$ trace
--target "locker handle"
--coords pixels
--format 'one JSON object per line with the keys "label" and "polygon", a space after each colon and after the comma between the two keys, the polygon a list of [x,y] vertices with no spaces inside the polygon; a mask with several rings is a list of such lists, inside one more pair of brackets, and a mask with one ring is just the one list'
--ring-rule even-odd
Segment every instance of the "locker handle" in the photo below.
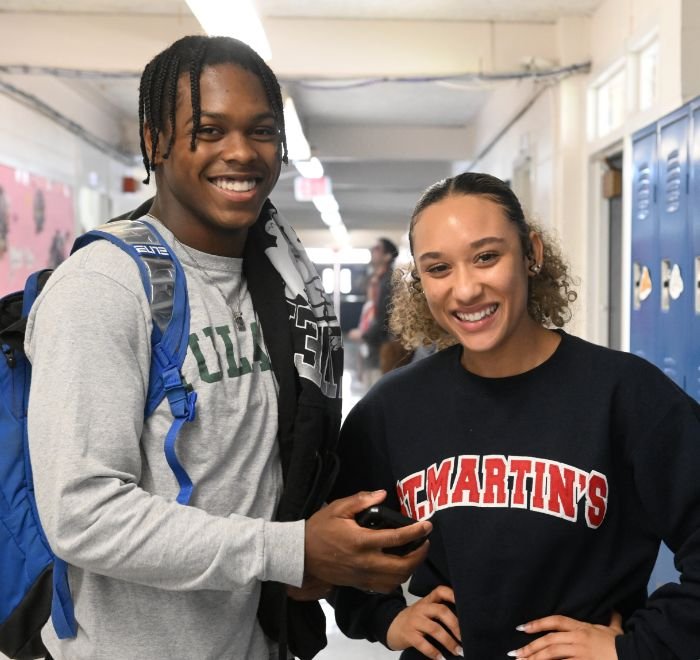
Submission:
{"label": "locker handle", "polygon": [[[641,276],[642,270],[640,264],[637,262],[633,262],[633,309],[638,311],[641,307],[641,299],[640,294],[641,280]],[[697,267],[696,272],[697,274]]]}
{"label": "locker handle", "polygon": [[670,311],[670,289],[671,267],[671,259],[662,259],[660,264],[661,268],[660,272],[661,274],[661,289],[660,293],[661,299],[661,311]]}

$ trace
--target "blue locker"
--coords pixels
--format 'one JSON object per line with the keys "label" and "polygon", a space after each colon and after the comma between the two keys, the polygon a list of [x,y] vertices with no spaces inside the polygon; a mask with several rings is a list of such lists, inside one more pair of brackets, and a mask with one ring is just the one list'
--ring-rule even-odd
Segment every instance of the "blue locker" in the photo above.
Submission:
{"label": "blue locker", "polygon": [[657,365],[682,388],[686,387],[688,364],[688,332],[691,320],[692,274],[690,266],[690,250],[687,213],[689,174],[688,157],[689,125],[689,107],[685,107],[659,121],[657,206],[658,212],[658,268],[660,283],[658,295],[654,297],[658,312],[657,319]]}
{"label": "blue locker", "polygon": [[658,224],[656,201],[657,140],[656,124],[633,135],[633,146],[632,167],[633,171],[631,236],[632,242],[632,278],[630,333],[630,351],[652,362],[656,361],[656,326],[657,308],[656,301],[659,287]]}
{"label": "blue locker", "polygon": [[687,380],[686,391],[700,402],[700,100],[696,100],[691,106],[690,167],[690,183],[688,213],[691,252],[689,266],[691,270],[692,280],[689,292],[691,299],[691,319],[689,336]]}
{"label": "blue locker", "polygon": [[670,582],[679,582],[679,574],[673,563],[673,555],[666,545],[662,543],[657,560],[648,583],[648,593],[650,594],[661,586]]}

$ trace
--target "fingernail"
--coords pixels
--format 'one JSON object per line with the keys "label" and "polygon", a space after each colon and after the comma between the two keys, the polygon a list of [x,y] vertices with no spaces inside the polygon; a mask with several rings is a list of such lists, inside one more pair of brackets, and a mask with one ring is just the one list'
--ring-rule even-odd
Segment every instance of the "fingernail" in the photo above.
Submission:
{"label": "fingernail", "polygon": [[520,650],[513,650],[508,652],[507,651],[507,656],[512,657],[518,657],[518,651]]}
{"label": "fingernail", "polygon": [[522,624],[517,626],[516,625],[516,630],[524,632],[525,630],[526,632],[530,624]]}
{"label": "fingernail", "polygon": [[455,654],[456,655],[460,657],[464,657],[464,652],[462,647],[460,646],[461,647],[457,647]]}

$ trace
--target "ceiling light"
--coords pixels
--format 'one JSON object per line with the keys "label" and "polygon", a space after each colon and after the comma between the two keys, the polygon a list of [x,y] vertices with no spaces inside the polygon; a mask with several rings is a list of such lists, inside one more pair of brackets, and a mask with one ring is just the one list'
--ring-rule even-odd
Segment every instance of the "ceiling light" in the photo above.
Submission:
{"label": "ceiling light", "polygon": [[353,248],[347,247],[339,250],[330,248],[318,248],[308,247],[306,251],[311,261],[316,264],[330,264],[339,263],[344,265],[361,264],[366,264],[370,263],[371,257],[370,250],[363,248]]}
{"label": "ceiling light", "polygon": [[330,231],[336,240],[340,244],[349,244],[349,236],[346,228],[344,224],[338,224],[330,227]]}
{"label": "ceiling light", "polygon": [[234,37],[246,43],[252,48],[267,62],[272,58],[271,49],[263,27],[252,0],[237,0],[233,2],[223,2],[219,0],[186,0],[187,4],[205,32],[209,35]]}
{"label": "ceiling light", "polygon": [[302,126],[296,111],[294,103],[291,97],[287,97],[283,108],[286,133],[288,156],[292,161],[308,161],[311,157],[311,152],[309,144],[304,134]]}
{"label": "ceiling light", "polygon": [[327,211],[321,212],[321,218],[324,223],[329,227],[342,224],[343,222],[340,214],[337,210],[335,211]]}
{"label": "ceiling light", "polygon": [[292,162],[301,175],[306,178],[321,178],[325,175],[321,161],[317,157],[313,157],[309,160],[296,160]]}
{"label": "ceiling light", "polygon": [[313,197],[312,201],[319,213],[336,212],[339,210],[338,202],[332,194],[327,194],[325,195],[318,195]]}

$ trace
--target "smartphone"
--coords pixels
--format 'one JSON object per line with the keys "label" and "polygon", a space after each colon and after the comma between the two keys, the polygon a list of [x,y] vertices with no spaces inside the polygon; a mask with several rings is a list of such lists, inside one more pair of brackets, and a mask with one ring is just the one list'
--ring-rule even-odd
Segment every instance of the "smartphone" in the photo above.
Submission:
{"label": "smartphone", "polygon": [[[383,505],[375,505],[362,511],[355,516],[356,522],[363,527],[373,529],[394,529],[411,525],[419,521],[417,521]],[[383,552],[402,556],[420,547],[426,541],[427,536],[415,540],[401,546],[385,548]]]}

